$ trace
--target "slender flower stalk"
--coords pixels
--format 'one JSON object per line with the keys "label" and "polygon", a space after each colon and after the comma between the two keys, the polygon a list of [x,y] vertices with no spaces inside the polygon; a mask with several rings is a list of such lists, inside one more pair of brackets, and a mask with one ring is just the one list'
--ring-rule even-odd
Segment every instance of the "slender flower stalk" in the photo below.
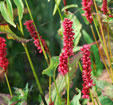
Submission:
{"label": "slender flower stalk", "polygon": [[103,0],[103,4],[101,9],[105,15],[108,11],[107,6],[107,0]]}
{"label": "slender flower stalk", "polygon": [[8,87],[10,94],[12,97],[12,93],[10,85],[8,79],[6,72],[6,71],[8,67],[9,62],[7,58],[6,57],[7,53],[6,50],[7,50],[5,42],[6,42],[4,38],[2,37],[0,37],[0,67],[4,70],[5,74],[5,76]]}
{"label": "slender flower stalk", "polygon": [[89,99],[89,97],[90,89],[94,86],[93,81],[91,77],[91,70],[92,72],[91,66],[90,53],[90,46],[88,45],[84,45],[82,49],[81,47],[82,55],[83,55],[81,61],[82,59],[82,65],[83,71],[82,72],[83,84],[82,95],[83,93],[82,98],[86,98]]}
{"label": "slender flower stalk", "polygon": [[69,70],[68,64],[69,62],[69,57],[73,55],[73,44],[74,34],[76,33],[73,32],[72,25],[73,23],[70,19],[66,18],[65,18],[62,24],[63,26],[64,31],[63,32],[64,36],[63,37],[63,52],[61,54],[59,58],[60,63],[59,64],[58,70],[62,75],[66,75],[67,73],[67,78],[66,82],[67,86],[67,105],[70,105],[69,98],[69,86],[70,88],[69,83],[70,78],[69,77],[69,72],[68,74]]}
{"label": "slender flower stalk", "polygon": [[92,0],[82,0],[83,11],[84,9],[85,13],[82,15],[85,16],[86,16],[86,17],[90,24],[91,22],[92,24],[93,19],[91,13],[91,7],[93,4]]}
{"label": "slender flower stalk", "polygon": [[[27,21],[24,23],[24,24],[29,32],[30,32],[31,37],[34,39],[34,43],[37,48],[38,51],[39,49],[39,53],[42,53],[42,49],[37,35],[38,34],[36,30],[35,29],[34,24],[33,26],[33,21],[31,20]],[[42,45],[43,45],[46,52],[49,52],[47,45],[45,41],[45,40],[42,39],[42,36],[40,36],[40,38]]]}

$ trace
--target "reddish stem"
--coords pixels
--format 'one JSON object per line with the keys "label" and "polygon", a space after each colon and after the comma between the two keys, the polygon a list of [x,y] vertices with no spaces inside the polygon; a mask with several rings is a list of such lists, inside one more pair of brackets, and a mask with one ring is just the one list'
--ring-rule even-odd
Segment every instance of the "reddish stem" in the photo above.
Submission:
{"label": "reddish stem", "polygon": [[[66,0],[63,0],[64,6],[68,5],[67,4]],[[68,10],[66,8],[66,13],[68,13]]]}
{"label": "reddish stem", "polygon": [[63,0],[64,6],[66,6],[67,2],[66,4],[66,0]]}

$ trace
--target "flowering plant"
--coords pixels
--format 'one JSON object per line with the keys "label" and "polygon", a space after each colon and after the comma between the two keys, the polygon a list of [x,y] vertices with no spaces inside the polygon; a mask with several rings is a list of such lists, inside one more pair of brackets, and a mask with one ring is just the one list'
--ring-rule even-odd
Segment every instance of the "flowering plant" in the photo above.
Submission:
{"label": "flowering plant", "polygon": [[[0,104],[15,105],[33,105],[37,104],[44,105],[89,105],[113,105],[113,90],[113,68],[112,63],[113,59],[112,55],[113,53],[112,49],[113,29],[113,15],[111,6],[112,0],[79,0],[79,4],[77,0],[74,0],[77,2],[69,5],[69,1],[63,0],[54,0],[56,1],[49,0],[46,3],[41,1],[43,9],[47,6],[47,10],[44,9],[44,12],[51,21],[43,24],[40,22],[43,22],[45,18],[36,13],[32,10],[38,9],[33,7],[37,1],[29,1],[25,0],[25,3],[21,0],[6,0],[4,1],[0,1],[0,20],[0,38],[0,74],[1,84],[7,83],[8,88],[5,89],[6,91],[3,90],[2,85],[0,86],[1,92],[7,93],[8,89],[10,94],[8,98],[5,94],[5,98],[2,93],[0,96],[4,99]],[[48,7],[50,8],[52,3],[54,4],[54,9],[53,9],[48,10]],[[38,19],[35,19],[34,13],[38,17]],[[22,88],[27,83],[26,87],[23,90]],[[13,87],[19,87],[15,89],[15,93]],[[14,8],[14,4],[16,5],[16,9]],[[5,102],[4,103],[5,99],[9,101]],[[51,10],[54,12],[51,14]],[[7,87],[4,84],[3,87]],[[33,5],[31,7],[30,3]],[[55,14],[59,14],[58,16]],[[43,14],[43,12],[40,13]]]}

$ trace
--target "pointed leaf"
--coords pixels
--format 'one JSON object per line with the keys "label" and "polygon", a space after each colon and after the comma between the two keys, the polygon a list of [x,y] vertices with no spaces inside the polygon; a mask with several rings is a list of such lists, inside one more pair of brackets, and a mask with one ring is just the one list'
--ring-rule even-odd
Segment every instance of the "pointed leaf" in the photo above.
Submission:
{"label": "pointed leaf", "polygon": [[55,6],[53,12],[53,14],[54,16],[60,4],[61,0],[54,0],[56,1]]}
{"label": "pointed leaf", "polygon": [[72,5],[68,5],[61,9],[63,10],[60,11],[63,11],[70,8],[75,8],[79,6],[76,4],[70,4]]}
{"label": "pointed leaf", "polygon": [[13,21],[8,14],[8,12],[5,5],[3,1],[1,2],[0,3],[0,11],[2,15],[6,22],[10,23],[12,26],[16,27],[15,23]]}
{"label": "pointed leaf", "polygon": [[29,42],[29,40],[22,38],[18,36],[9,28],[8,24],[0,24],[0,34],[5,33],[6,34],[8,39],[14,39],[18,41],[18,42],[22,42],[25,43]]}
{"label": "pointed leaf", "polygon": [[[86,25],[87,24],[88,26],[89,22],[86,18],[87,17],[83,16],[82,17]],[[82,16],[84,14],[84,10],[81,8],[79,8],[79,11]]]}
{"label": "pointed leaf", "polygon": [[44,70],[43,70],[42,74],[45,74],[49,76],[53,76],[54,72],[56,69],[59,63],[59,57],[57,55],[56,57],[52,57],[50,60],[50,64],[48,68]]}
{"label": "pointed leaf", "polygon": [[7,10],[10,17],[12,21],[14,20],[13,17],[13,12],[12,5],[10,0],[6,0],[7,6]]}
{"label": "pointed leaf", "polygon": [[[75,78],[76,73],[78,66],[77,67],[78,63],[79,59],[80,61],[81,55],[82,54],[77,55],[79,54],[75,55],[74,56],[70,58],[70,62],[69,63],[71,64],[68,64],[72,66],[69,68],[70,72],[69,71],[70,81],[70,85],[72,83],[72,79]],[[66,85],[65,78],[63,75],[59,74],[58,74],[56,79],[56,83],[58,88],[59,93],[61,96],[65,93],[66,89]],[[56,90],[54,82],[51,87],[52,91],[51,89],[51,94],[52,100],[53,100],[55,105],[58,105],[59,102]],[[46,97],[47,102],[49,102],[49,98],[47,94]],[[62,105],[64,105],[63,103]]]}
{"label": "pointed leaf", "polygon": [[20,21],[23,17],[24,7],[24,5],[22,1],[23,0],[14,0],[15,5],[16,4],[18,10],[18,14]]}

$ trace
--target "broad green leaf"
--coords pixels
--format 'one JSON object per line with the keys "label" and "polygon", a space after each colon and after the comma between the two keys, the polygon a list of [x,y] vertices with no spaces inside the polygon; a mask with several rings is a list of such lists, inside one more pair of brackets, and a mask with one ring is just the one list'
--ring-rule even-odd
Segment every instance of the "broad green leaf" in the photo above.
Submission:
{"label": "broad green leaf", "polygon": [[7,10],[10,17],[12,21],[14,20],[13,17],[13,12],[12,5],[10,0],[6,0],[7,6]]}
{"label": "broad green leaf", "polygon": [[29,42],[29,40],[22,38],[18,36],[9,28],[8,24],[0,24],[0,34],[5,33],[6,34],[8,39],[18,40],[16,41],[20,42]]}
{"label": "broad green leaf", "polygon": [[[96,70],[93,70],[93,72],[95,76],[99,76],[102,72],[103,68],[103,65],[101,61],[100,62],[100,58],[97,46],[96,45],[92,45],[91,47],[91,51],[93,55],[91,55],[91,61],[94,69],[95,68]],[[89,44],[94,42],[91,38],[89,34],[84,30],[82,30],[83,38],[84,36],[85,41]],[[96,68],[94,67],[95,66],[96,66]],[[94,58],[93,56],[94,54]],[[96,64],[97,65],[95,65],[95,64]]]}
{"label": "broad green leaf", "polygon": [[81,105],[79,101],[81,97],[81,91],[78,89],[77,89],[79,93],[77,94],[79,95],[75,95],[72,100],[70,105]]}
{"label": "broad green leaf", "polygon": [[57,55],[56,57],[52,57],[50,60],[50,64],[48,68],[44,70],[43,70],[42,74],[45,74],[49,76],[53,76],[54,73],[59,63],[59,57]]}
{"label": "broad green leaf", "polygon": [[[70,58],[70,62],[69,63],[71,64],[68,64],[72,66],[68,69],[70,69],[70,73],[69,71],[70,75],[69,73],[70,77],[70,83],[71,85],[72,81],[74,77],[75,79],[76,73],[78,66],[77,66],[79,61],[81,57],[81,54],[77,55],[79,54],[75,55],[74,56]],[[56,78],[56,82],[58,89],[60,95],[62,95],[63,92],[66,91],[66,86],[65,77],[63,75],[59,74],[58,74]],[[51,89],[51,95],[53,102],[54,100],[54,105],[60,105],[58,104],[59,102],[56,90],[55,85],[53,82],[51,87],[52,91]],[[46,96],[46,100],[49,104],[49,98],[47,94]],[[63,103],[62,105],[64,105]]]}
{"label": "broad green leaf", "polygon": [[18,10],[18,14],[20,21],[23,17],[24,7],[24,5],[22,1],[23,0],[14,0],[15,5],[16,4]]}
{"label": "broad green leaf", "polygon": [[54,16],[60,4],[61,0],[54,0],[56,1],[55,4],[53,12],[53,14]]}
{"label": "broad green leaf", "polygon": [[61,9],[63,10],[60,11],[63,11],[70,8],[75,8],[79,6],[75,4],[70,4],[72,5],[68,5]]}
{"label": "broad green leaf", "polygon": [[8,14],[8,11],[7,10],[4,2],[0,2],[0,11],[2,15],[6,22],[10,23],[12,26],[16,27],[15,23],[13,21]]}

